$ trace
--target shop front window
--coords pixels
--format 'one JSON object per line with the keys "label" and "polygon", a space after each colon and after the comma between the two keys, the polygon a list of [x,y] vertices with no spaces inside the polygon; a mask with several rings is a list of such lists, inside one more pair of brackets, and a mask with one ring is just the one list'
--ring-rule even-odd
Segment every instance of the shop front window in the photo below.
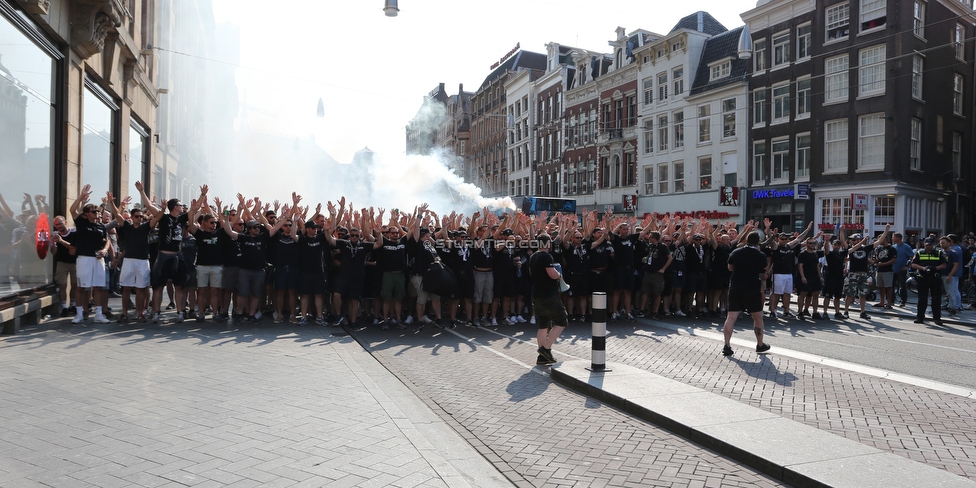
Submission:
{"label": "shop front window", "polygon": [[136,181],[146,182],[145,177],[148,150],[150,146],[148,142],[148,132],[137,122],[134,120],[130,122],[129,135],[129,152],[127,181],[122,182],[120,194],[123,198],[128,195],[132,195],[135,202],[139,196],[135,189],[134,185]]}
{"label": "shop front window", "polygon": [[52,220],[52,171],[55,111],[56,107],[54,93],[55,60],[52,56],[53,46],[39,47],[22,29],[31,29],[22,19],[14,23],[0,13],[0,172],[3,176],[0,180],[0,259],[0,298],[48,284],[52,281],[52,256],[48,253],[45,259],[40,259],[35,244],[37,223],[40,213]]}

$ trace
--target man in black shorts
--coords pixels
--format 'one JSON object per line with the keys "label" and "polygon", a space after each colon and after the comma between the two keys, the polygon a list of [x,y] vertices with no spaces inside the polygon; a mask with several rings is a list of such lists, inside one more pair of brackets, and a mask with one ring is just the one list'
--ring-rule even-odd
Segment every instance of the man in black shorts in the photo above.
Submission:
{"label": "man in black shorts", "polygon": [[552,244],[549,235],[542,234],[537,238],[538,248],[529,259],[529,264],[532,283],[532,304],[538,326],[537,341],[539,346],[537,364],[543,365],[556,363],[551,351],[553,344],[568,324],[567,312],[559,296],[559,282],[561,275],[555,267],[555,262],[549,253]]}
{"label": "man in black shorts", "polygon": [[756,352],[760,353],[768,351],[771,347],[763,341],[763,332],[764,326],[762,313],[763,305],[760,276],[764,274],[767,264],[766,254],[756,248],[760,242],[760,235],[756,232],[750,232],[746,239],[747,245],[733,251],[729,257],[728,268],[732,273],[730,279],[728,313],[724,326],[724,336],[725,344],[722,352],[724,356],[732,356],[733,352],[730,343],[735,322],[742,311],[749,313],[753,317],[754,329],[757,340]]}

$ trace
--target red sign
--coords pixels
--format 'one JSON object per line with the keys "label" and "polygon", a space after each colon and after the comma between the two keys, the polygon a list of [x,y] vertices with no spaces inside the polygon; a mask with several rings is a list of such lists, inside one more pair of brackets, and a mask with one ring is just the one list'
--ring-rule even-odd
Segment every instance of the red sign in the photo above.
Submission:
{"label": "red sign", "polygon": [[637,203],[638,197],[637,195],[623,195],[623,201],[622,203],[623,211],[636,211],[637,207]]}
{"label": "red sign", "polygon": [[[864,230],[864,224],[848,223],[843,224],[839,224],[839,228],[843,230]],[[837,229],[838,227],[833,224],[827,223],[822,223],[818,225],[818,230],[828,231],[832,231]]]}
{"label": "red sign", "polygon": [[719,194],[719,206],[739,206],[739,187],[731,186],[721,186]]}
{"label": "red sign", "polygon": [[852,210],[868,210],[868,200],[869,196],[865,194],[852,194]]}
{"label": "red sign", "polygon": [[730,217],[737,217],[741,214],[712,210],[707,211],[701,210],[700,211],[684,212],[668,212],[663,214],[657,213],[651,214],[645,213],[644,216],[650,216],[658,218],[668,217],[674,219],[683,219],[686,217],[696,219],[703,217],[707,219],[714,220],[728,219]]}

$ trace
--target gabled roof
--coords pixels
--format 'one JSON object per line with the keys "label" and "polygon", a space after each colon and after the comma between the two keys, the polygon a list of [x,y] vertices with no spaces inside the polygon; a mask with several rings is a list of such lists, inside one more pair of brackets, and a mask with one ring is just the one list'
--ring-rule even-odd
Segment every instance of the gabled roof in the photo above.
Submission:
{"label": "gabled roof", "polygon": [[[737,59],[738,42],[744,27],[739,28],[717,35],[706,40],[693,84],[690,91],[690,95],[695,95],[707,91],[737,83],[746,80],[750,67],[750,59]],[[729,76],[710,81],[710,73],[709,64],[725,58],[731,58],[731,71]]]}
{"label": "gabled roof", "polygon": [[681,19],[669,33],[669,34],[682,29],[697,31],[710,35],[717,35],[729,30],[708,13],[703,11],[699,11]]}
{"label": "gabled roof", "polygon": [[485,87],[508,71],[516,71],[520,68],[524,68],[540,70],[544,72],[547,66],[547,56],[544,54],[521,50],[508,59],[497,68],[487,77],[479,88],[479,90],[484,89]]}

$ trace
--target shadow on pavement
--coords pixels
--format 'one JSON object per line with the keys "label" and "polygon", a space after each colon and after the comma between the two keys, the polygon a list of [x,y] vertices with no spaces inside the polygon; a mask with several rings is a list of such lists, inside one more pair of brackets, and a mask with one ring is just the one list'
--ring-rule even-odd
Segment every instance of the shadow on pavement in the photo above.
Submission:
{"label": "shadow on pavement", "polygon": [[734,356],[729,359],[737,364],[748,376],[767,381],[773,381],[777,384],[786,387],[791,387],[798,378],[795,374],[788,372],[785,373],[778,371],[774,362],[770,360],[765,354],[759,356],[759,361],[757,362],[739,358]]}
{"label": "shadow on pavement", "polygon": [[506,390],[510,395],[510,402],[521,402],[541,395],[553,383],[548,379],[548,375],[540,375],[536,367],[528,370],[516,379],[507,385]]}

